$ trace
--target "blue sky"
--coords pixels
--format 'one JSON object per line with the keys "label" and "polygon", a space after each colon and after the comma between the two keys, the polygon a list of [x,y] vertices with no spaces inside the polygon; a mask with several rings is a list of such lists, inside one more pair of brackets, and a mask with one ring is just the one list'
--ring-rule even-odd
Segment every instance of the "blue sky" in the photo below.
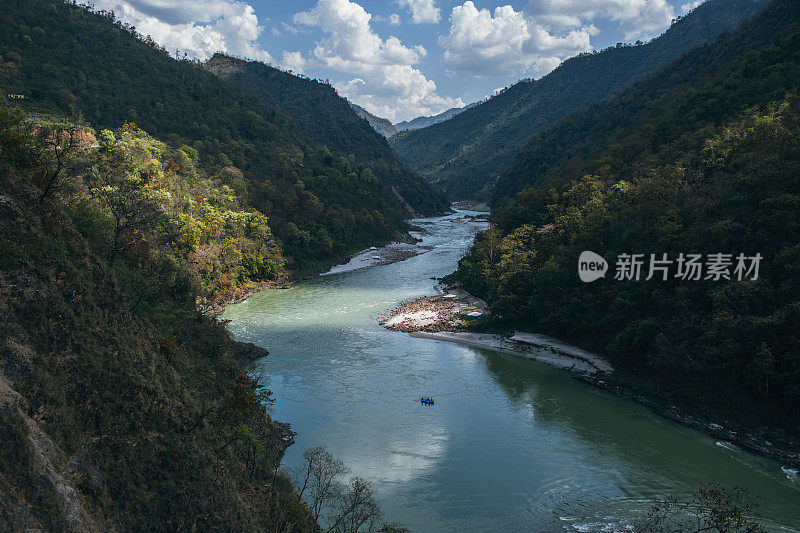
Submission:
{"label": "blue sky", "polygon": [[339,93],[372,112],[395,122],[436,113],[481,99],[523,77],[540,77],[556,67],[561,61],[580,52],[657,36],[669,26],[671,20],[700,3],[688,0],[392,0],[94,0],[95,7],[115,11],[119,17],[168,48],[204,60],[218,50],[254,59],[316,78],[330,79]]}

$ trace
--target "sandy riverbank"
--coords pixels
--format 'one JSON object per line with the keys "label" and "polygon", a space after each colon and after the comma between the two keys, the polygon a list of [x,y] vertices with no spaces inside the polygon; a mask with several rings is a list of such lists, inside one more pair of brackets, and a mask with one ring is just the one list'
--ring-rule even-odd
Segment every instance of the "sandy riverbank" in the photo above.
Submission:
{"label": "sandy riverbank", "polygon": [[517,331],[511,336],[468,331],[469,312],[488,314],[485,302],[463,291],[437,288],[440,295],[422,298],[401,304],[380,321],[383,326],[393,330],[408,333],[413,337],[450,342],[538,361],[573,373],[576,379],[649,407],[657,414],[686,426],[700,430],[718,439],[721,446],[737,445],[746,450],[777,459],[792,471],[800,466],[800,457],[796,440],[780,431],[773,431],[754,420],[733,420],[721,413],[716,414],[696,405],[683,403],[659,394],[637,375],[633,376],[618,372],[602,357],[547,336]]}
{"label": "sandy riverbank", "polygon": [[529,359],[554,366],[561,369],[584,374],[609,373],[614,370],[609,363],[599,356],[562,343],[556,340],[544,336],[519,332],[508,338],[494,334],[489,334],[462,332],[441,332],[435,333],[419,331],[410,333],[411,337],[425,338],[462,344],[475,348],[488,350]]}
{"label": "sandy riverbank", "polygon": [[355,255],[346,263],[335,266],[320,275],[329,275],[352,271],[368,267],[385,265],[405,260],[430,250],[430,247],[416,244],[401,242],[394,242],[382,247],[372,247]]}
{"label": "sandy riverbank", "polygon": [[384,327],[395,331],[406,332],[415,337],[451,342],[530,359],[566,370],[583,374],[609,373],[613,371],[611,365],[600,356],[543,335],[519,332],[509,337],[496,334],[478,333],[466,331],[470,319],[488,315],[487,303],[461,290],[436,288],[440,295],[421,298],[402,304],[390,312],[388,317],[380,322]]}
{"label": "sandy riverbank", "polygon": [[468,320],[482,316],[487,313],[487,303],[463,291],[453,290],[443,291],[437,287],[439,294],[435,296],[425,297],[404,303],[391,311],[386,319],[382,320],[384,327],[391,330],[405,332],[427,332],[458,331],[465,328]]}

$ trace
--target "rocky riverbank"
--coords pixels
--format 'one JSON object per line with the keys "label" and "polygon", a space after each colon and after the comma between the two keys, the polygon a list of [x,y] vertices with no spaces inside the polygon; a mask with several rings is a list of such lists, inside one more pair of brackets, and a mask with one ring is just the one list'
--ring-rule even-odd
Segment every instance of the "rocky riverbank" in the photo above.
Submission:
{"label": "rocky riverbank", "polygon": [[599,356],[545,336],[517,331],[513,336],[469,332],[469,321],[489,314],[486,302],[462,290],[437,287],[438,296],[425,297],[403,303],[391,311],[380,323],[388,329],[408,333],[415,337],[451,342],[530,359],[570,371],[583,374],[609,373],[614,370],[609,363]]}
{"label": "rocky riverbank", "polygon": [[436,296],[425,297],[404,303],[393,309],[385,319],[381,321],[387,329],[404,332],[424,332],[461,331],[465,329],[469,320],[483,316],[488,313],[487,303],[463,291],[455,290],[443,291],[437,288],[440,293]]}
{"label": "rocky riverbank", "polygon": [[232,292],[226,294],[222,294],[211,300],[207,298],[198,298],[196,302],[197,308],[201,313],[207,316],[212,317],[222,313],[227,306],[243,302],[255,293],[270,289],[281,289],[291,287],[291,282],[287,281],[277,281],[249,282],[245,284],[237,286]]}
{"label": "rocky riverbank", "polygon": [[358,270],[363,268],[390,264],[402,261],[431,250],[429,246],[421,246],[417,243],[401,242],[394,242],[382,247],[372,247],[357,254],[351,257],[348,262],[333,267],[320,275],[329,275]]}

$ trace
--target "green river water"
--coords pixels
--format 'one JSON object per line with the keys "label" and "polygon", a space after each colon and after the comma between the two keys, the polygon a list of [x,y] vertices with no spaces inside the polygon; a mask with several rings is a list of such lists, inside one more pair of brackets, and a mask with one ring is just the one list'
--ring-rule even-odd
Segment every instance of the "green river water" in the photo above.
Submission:
{"label": "green river water", "polygon": [[[702,481],[741,485],[760,496],[761,513],[772,531],[796,531],[800,526],[800,484],[795,471],[664,419],[644,407],[577,382],[566,373],[532,361],[385,330],[377,324],[380,317],[401,301],[435,293],[432,278],[449,274],[484,223],[464,217],[472,212],[460,211],[452,216],[413,221],[427,230],[419,235],[431,250],[407,261],[320,277],[284,290],[265,291],[224,311],[234,338],[267,347],[271,354],[250,368],[275,394],[274,419],[290,422],[297,435],[283,462],[290,468],[300,464],[304,449],[322,443],[354,473],[372,481],[387,520],[400,522],[413,531],[619,531],[647,509],[655,497],[689,496]],[[434,396],[437,405],[427,408],[417,401],[422,396]]]}

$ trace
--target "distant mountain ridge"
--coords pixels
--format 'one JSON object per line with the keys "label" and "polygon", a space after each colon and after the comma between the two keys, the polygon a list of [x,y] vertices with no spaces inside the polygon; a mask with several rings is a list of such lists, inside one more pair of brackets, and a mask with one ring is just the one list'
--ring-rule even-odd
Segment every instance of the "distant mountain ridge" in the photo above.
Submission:
{"label": "distant mountain ridge", "polygon": [[421,116],[408,121],[404,121],[394,124],[387,119],[375,116],[359,105],[350,102],[350,105],[358,116],[367,120],[373,129],[388,139],[395,135],[401,131],[419,129],[448,120],[467,109],[479,104],[479,101],[460,108],[451,108],[437,115],[431,116]]}
{"label": "distant mountain ridge", "polygon": [[388,138],[398,133],[398,129],[387,119],[375,116],[356,104],[350,102],[350,105],[358,116],[368,121],[374,130],[383,136]]}
{"label": "distant mountain ridge", "polygon": [[531,136],[574,111],[609,96],[646,74],[660,68],[695,46],[712,41],[724,32],[737,28],[742,21],[756,13],[764,4],[764,0],[709,0],[676,22],[661,36],[646,44],[637,46],[620,46],[593,53],[585,53],[567,60],[547,76],[535,81],[521,81],[494,97],[443,122],[421,129],[402,132],[390,139],[390,144],[407,165],[440,186],[455,199],[474,198],[487,198],[491,185]]}
{"label": "distant mountain ridge", "polygon": [[459,107],[449,109],[439,114],[432,116],[424,116],[418,117],[409,121],[404,121],[394,124],[395,128],[399,131],[414,130],[424,128],[450,119],[462,112],[472,107],[476,106],[480,102],[476,102],[459,108]]}

